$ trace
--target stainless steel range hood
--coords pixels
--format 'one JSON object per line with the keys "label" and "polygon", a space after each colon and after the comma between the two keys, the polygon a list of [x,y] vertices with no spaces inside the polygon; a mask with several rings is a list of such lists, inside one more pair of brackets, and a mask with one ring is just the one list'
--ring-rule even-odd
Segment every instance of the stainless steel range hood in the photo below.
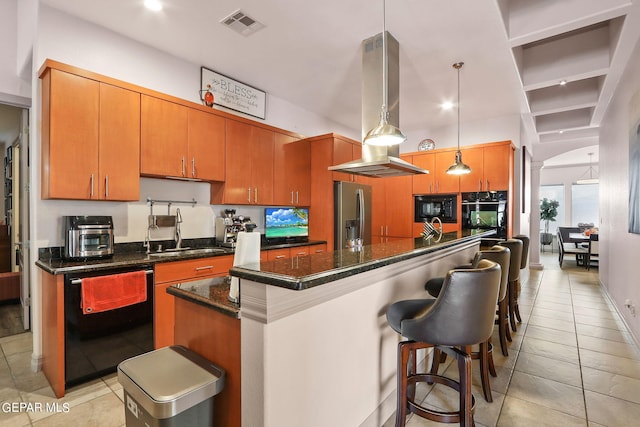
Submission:
{"label": "stainless steel range hood", "polygon": [[[383,76],[382,63],[382,56],[384,52],[382,40],[382,33],[362,41],[363,60],[362,70],[362,140],[367,132],[378,124],[383,97],[383,89],[382,80]],[[362,144],[362,159],[352,161],[330,167],[328,170],[372,177],[387,177],[430,173],[425,170],[415,166],[399,158],[399,146],[384,147]],[[388,71],[387,76],[389,123],[399,127],[399,44],[395,38],[387,32]]]}

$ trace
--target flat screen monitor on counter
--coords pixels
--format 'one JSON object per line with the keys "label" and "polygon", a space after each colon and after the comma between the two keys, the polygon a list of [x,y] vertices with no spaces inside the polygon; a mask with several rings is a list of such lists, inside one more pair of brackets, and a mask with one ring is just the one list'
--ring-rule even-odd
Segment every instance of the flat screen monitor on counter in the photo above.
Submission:
{"label": "flat screen monitor on counter", "polygon": [[309,208],[279,207],[270,207],[265,209],[265,238],[269,243],[304,242],[308,241],[309,231]]}

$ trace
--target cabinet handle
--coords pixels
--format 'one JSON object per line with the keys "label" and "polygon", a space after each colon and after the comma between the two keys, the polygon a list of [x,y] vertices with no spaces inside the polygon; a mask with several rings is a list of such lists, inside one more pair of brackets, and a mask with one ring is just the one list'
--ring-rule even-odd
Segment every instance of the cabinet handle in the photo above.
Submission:
{"label": "cabinet handle", "polygon": [[92,172],[90,179],[90,183],[91,187],[90,192],[90,197],[93,198],[94,194],[94,175]]}
{"label": "cabinet handle", "polygon": [[307,254],[304,252],[299,252],[295,255],[298,256],[303,256]]}
{"label": "cabinet handle", "polygon": [[486,183],[486,191],[490,191],[490,184],[487,178]]}
{"label": "cabinet handle", "polygon": [[181,174],[182,176],[186,176],[185,167],[185,158],[184,155],[181,159]]}
{"label": "cabinet handle", "polygon": [[482,181],[483,180],[479,179],[479,187],[478,191],[482,191]]}
{"label": "cabinet handle", "polygon": [[380,235],[383,236],[384,234],[384,228],[381,224],[381,231]]}
{"label": "cabinet handle", "polygon": [[254,203],[258,203],[258,188],[256,188],[258,187],[254,188]]}
{"label": "cabinet handle", "polygon": [[196,177],[195,170],[195,157],[193,157],[192,160],[192,177],[194,178]]}
{"label": "cabinet handle", "polygon": [[300,192],[296,191],[296,204],[299,204],[299,193]]}
{"label": "cabinet handle", "polygon": [[195,268],[195,271],[200,271],[213,269],[213,266],[209,265],[208,266],[204,266],[198,267]]}
{"label": "cabinet handle", "polygon": [[294,202],[294,196],[293,198],[294,193],[295,192],[291,191],[291,204],[295,203]]}
{"label": "cabinet handle", "polygon": [[285,255],[279,255],[275,256],[275,259],[281,259],[285,258]]}
{"label": "cabinet handle", "polygon": [[388,225],[386,225],[385,228],[385,235],[387,236],[389,235],[388,230]]}
{"label": "cabinet handle", "polygon": [[433,183],[430,183],[429,186],[429,192],[432,193],[433,193]]}
{"label": "cabinet handle", "polygon": [[315,253],[322,253],[325,251],[321,249],[317,249],[316,248]]}
{"label": "cabinet handle", "polygon": [[437,181],[436,184],[436,191],[434,192],[439,193],[439,181]]}
{"label": "cabinet handle", "polygon": [[248,203],[251,203],[251,187],[249,187],[248,190]]}
{"label": "cabinet handle", "polygon": [[109,197],[109,179],[107,174],[105,177],[105,197]]}

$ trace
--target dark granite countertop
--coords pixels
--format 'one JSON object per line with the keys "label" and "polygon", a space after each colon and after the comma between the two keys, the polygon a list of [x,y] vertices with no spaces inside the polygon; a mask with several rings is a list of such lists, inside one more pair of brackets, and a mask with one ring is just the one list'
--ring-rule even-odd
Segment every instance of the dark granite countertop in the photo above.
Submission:
{"label": "dark granite countertop", "polygon": [[294,290],[302,290],[360,273],[420,256],[446,248],[474,241],[479,242],[481,238],[492,236],[496,231],[488,231],[463,233],[444,233],[440,242],[418,238],[396,239],[389,242],[364,246],[360,251],[354,251],[346,249],[300,257],[272,261],[232,268],[229,273],[233,276]]}
{"label": "dark granite countertop", "polygon": [[[208,253],[195,253],[183,252],[175,256],[159,256],[147,254],[143,249],[141,243],[116,244],[114,256],[99,259],[77,260],[68,260],[61,257],[59,248],[51,251],[41,250],[36,265],[45,271],[51,274],[84,273],[117,268],[133,267],[160,263],[219,256],[234,255],[234,249],[216,247],[222,252]],[[277,249],[282,248],[325,244],[327,241],[310,241],[308,242],[296,242],[280,244],[261,244],[261,250]],[[194,249],[204,249],[213,247],[213,245],[201,246],[196,241],[188,245]]]}
{"label": "dark granite countertop", "polygon": [[228,300],[230,285],[230,276],[224,276],[180,283],[167,288],[168,293],[182,299],[211,308],[224,314],[235,318],[239,318],[240,306]]}

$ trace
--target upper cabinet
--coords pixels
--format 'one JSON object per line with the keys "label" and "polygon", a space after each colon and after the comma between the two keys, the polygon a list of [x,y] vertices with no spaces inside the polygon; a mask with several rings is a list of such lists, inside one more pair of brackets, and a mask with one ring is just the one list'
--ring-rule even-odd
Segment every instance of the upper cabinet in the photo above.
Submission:
{"label": "upper cabinet", "polygon": [[42,81],[42,173],[41,198],[48,199],[111,200],[139,200],[139,186],[140,136],[139,132],[140,112],[140,97],[139,93],[107,84],[62,70],[47,67],[39,74]]}
{"label": "upper cabinet", "polygon": [[208,181],[223,181],[225,176],[224,162],[225,138],[225,118],[166,100],[143,94],[141,102],[141,150],[142,156],[140,170],[142,175],[165,177],[187,178]]}
{"label": "upper cabinet", "polygon": [[228,119],[226,123],[226,176],[224,184],[211,184],[211,204],[246,204],[269,205],[273,204],[274,196],[274,131],[247,123]]}
{"label": "upper cabinet", "polygon": [[470,174],[460,176],[460,191],[465,192],[488,191],[509,191],[513,180],[513,176],[514,148],[509,140],[504,142],[492,143],[484,145],[464,148],[461,150],[464,163],[470,166],[472,170]]}
{"label": "upper cabinet", "polygon": [[309,141],[298,141],[298,138],[276,132],[274,142],[274,204],[278,205],[297,206],[309,206],[311,202],[311,173],[310,169],[311,165],[311,147]]}
{"label": "upper cabinet", "polygon": [[413,176],[413,194],[435,194],[456,193],[460,191],[459,186],[459,180],[458,176],[445,174],[450,165],[454,163],[455,159],[455,151],[447,150],[440,151],[421,153],[414,153],[412,157],[411,163],[429,171],[429,174],[421,174]]}

